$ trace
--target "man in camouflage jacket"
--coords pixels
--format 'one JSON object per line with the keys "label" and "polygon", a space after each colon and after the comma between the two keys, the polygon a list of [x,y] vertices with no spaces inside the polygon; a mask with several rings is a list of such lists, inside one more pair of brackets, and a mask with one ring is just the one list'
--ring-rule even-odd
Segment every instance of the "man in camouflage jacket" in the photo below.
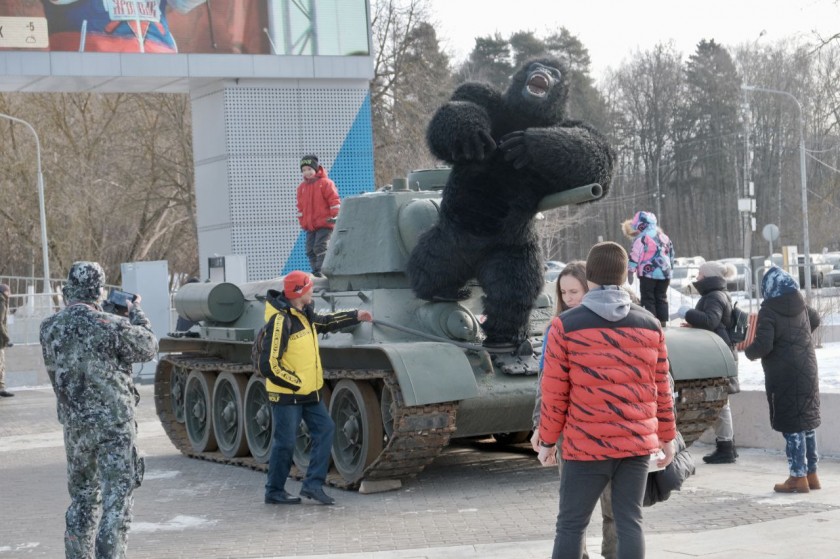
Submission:
{"label": "man in camouflage jacket", "polygon": [[157,342],[148,320],[137,303],[129,304],[128,317],[102,312],[100,305],[106,275],[100,265],[94,262],[77,262],[72,265],[63,293],[67,307],[42,322],[40,336],[45,364],[57,398],[58,419],[63,424],[67,460],[68,488],[72,501],[66,513],[65,550],[67,558],[121,558],[125,556],[127,535],[132,515],[133,491],[142,481],[144,465],[135,445],[136,435],[135,408],[140,398],[132,379],[132,363],[150,361],[157,353]]}
{"label": "man in camouflage jacket", "polygon": [[11,346],[7,328],[8,311],[10,291],[9,285],[4,284],[0,284],[0,397],[12,397],[14,394],[6,390],[5,377],[5,348]]}

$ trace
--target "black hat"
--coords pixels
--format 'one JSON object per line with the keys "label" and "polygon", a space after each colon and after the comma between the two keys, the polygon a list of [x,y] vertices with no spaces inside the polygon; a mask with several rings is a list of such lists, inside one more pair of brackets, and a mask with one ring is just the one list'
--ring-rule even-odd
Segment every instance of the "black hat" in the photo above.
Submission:
{"label": "black hat", "polygon": [[628,257],[624,247],[614,242],[607,241],[595,244],[590,250],[586,262],[586,276],[587,280],[599,285],[623,285],[628,269]]}
{"label": "black hat", "polygon": [[304,166],[308,166],[316,171],[320,168],[318,157],[314,155],[306,155],[301,159],[300,166],[302,169]]}

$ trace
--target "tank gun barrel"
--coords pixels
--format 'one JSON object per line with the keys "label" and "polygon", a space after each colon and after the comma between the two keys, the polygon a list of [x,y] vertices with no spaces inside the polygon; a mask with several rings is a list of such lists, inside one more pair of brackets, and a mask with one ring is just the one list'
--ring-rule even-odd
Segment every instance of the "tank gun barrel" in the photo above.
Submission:
{"label": "tank gun barrel", "polygon": [[538,205],[538,211],[544,211],[557,208],[563,206],[582,203],[599,199],[603,194],[603,189],[600,184],[595,183],[583,186],[550,195],[543,198]]}

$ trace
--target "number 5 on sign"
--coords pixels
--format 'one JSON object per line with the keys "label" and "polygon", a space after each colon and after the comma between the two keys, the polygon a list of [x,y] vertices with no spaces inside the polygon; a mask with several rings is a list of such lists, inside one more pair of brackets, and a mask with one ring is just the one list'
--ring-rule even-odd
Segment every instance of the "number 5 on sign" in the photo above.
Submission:
{"label": "number 5 on sign", "polygon": [[47,22],[45,17],[0,17],[0,49],[47,49],[49,45]]}

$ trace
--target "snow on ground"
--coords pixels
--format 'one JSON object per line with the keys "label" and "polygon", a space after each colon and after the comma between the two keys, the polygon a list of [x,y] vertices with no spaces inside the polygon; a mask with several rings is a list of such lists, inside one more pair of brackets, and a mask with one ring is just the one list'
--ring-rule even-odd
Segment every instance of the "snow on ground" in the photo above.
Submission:
{"label": "snow on ground", "polygon": [[[819,369],[820,389],[821,393],[840,393],[840,342],[824,343],[815,350]],[[740,351],[738,365],[740,386],[742,390],[753,390],[764,391],[764,375],[760,360],[750,361]],[[840,325],[840,312],[830,312],[840,310],[840,290],[827,288],[822,290],[825,295],[816,306],[822,315],[821,321],[823,326]],[[675,289],[669,288],[668,296],[671,325],[677,327],[682,321],[678,316],[678,309],[684,305],[694,307],[699,299],[699,295],[686,295]],[[745,292],[736,292],[732,294],[732,302],[737,302],[739,307],[748,312],[757,312],[761,301],[748,298]],[[638,281],[627,287],[638,296]]]}
{"label": "snow on ground", "polygon": [[[840,393],[840,342],[826,343],[816,349],[816,356],[818,364],[820,381],[820,392],[825,393]],[[740,386],[742,390],[753,390],[764,391],[764,375],[760,360],[750,361],[740,352],[738,364]]]}
{"label": "snow on ground", "polygon": [[[820,381],[820,392],[825,393],[840,393],[840,342],[824,343],[815,349],[818,364]],[[753,390],[764,391],[764,375],[760,360],[750,361],[740,352],[738,361],[739,379],[741,390]],[[822,315],[821,320],[823,326],[840,325],[840,313],[827,311],[827,306],[831,306],[833,310],[838,308],[837,294],[835,289],[822,289],[825,295],[817,306]],[[699,299],[698,295],[691,296],[685,295],[674,289],[669,289],[669,304],[673,325],[682,321],[678,319],[677,312],[680,306],[685,305],[693,307]],[[757,312],[760,305],[760,301],[748,298],[744,292],[736,292],[732,294],[732,302],[737,302],[739,307],[749,312]]]}

